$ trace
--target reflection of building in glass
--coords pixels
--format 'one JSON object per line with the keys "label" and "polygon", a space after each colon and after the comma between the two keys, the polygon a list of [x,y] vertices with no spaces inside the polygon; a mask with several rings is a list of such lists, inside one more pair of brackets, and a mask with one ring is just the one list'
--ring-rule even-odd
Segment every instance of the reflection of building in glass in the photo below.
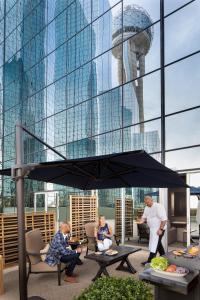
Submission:
{"label": "reflection of building in glass", "polygon": [[[55,84],[54,111],[67,107],[68,109],[65,113],[55,116],[54,130],[54,145],[58,146],[62,145],[62,141],[67,142],[66,152],[67,158],[74,158],[95,155],[95,142],[91,140],[91,124],[92,105],[91,100],[81,104],[82,102],[91,98],[92,97],[92,93],[96,88],[95,67],[94,63],[84,63],[91,59],[91,55],[95,53],[95,36],[93,30],[91,35],[91,27],[89,26],[74,37],[70,32],[76,32],[76,26],[77,16],[79,17],[80,25],[83,24],[88,25],[86,9],[84,11],[82,1],[77,1],[75,8],[76,8],[70,16],[70,27],[68,23],[69,16],[63,15],[61,20],[55,20],[55,45],[59,44],[61,36],[69,37],[69,41],[62,46],[60,51],[56,51],[55,57],[54,80],[63,76],[61,74],[70,73],[66,78],[56,81]],[[64,1],[57,0],[56,2],[55,9],[60,11]],[[61,131],[59,124],[66,124]],[[75,4],[71,4],[71,10],[74,5]],[[75,108],[69,109],[75,105]],[[90,46],[92,42],[92,50]]]}
{"label": "reflection of building in glass", "polygon": [[[45,85],[45,66],[44,61],[37,63],[45,54],[45,35],[44,31],[40,32],[40,31],[45,25],[45,13],[46,5],[44,1],[40,4],[36,17],[35,14],[30,14],[26,20],[22,34],[22,45],[27,44],[22,50],[23,70],[23,81],[21,81],[21,85],[23,85],[23,95],[21,104],[23,110],[21,115],[24,125],[43,140],[45,140],[45,129],[43,123],[34,124],[45,118],[46,99],[44,90],[40,91]],[[43,149],[43,145],[30,136],[25,136],[25,160],[28,162],[36,162],[45,160]],[[32,0],[24,2],[23,11],[24,16],[29,12]],[[38,31],[41,33],[37,35]]]}
{"label": "reflection of building in glass", "polygon": [[[69,158],[83,157],[137,149],[144,149],[155,156],[162,152],[168,163],[174,159],[174,166],[182,169],[182,157],[184,156],[189,169],[193,168],[190,164],[192,151],[197,151],[197,147],[192,149],[193,144],[188,141],[188,149],[180,149],[173,134],[172,138],[173,125],[186,115],[197,113],[194,102],[188,102],[180,85],[185,81],[179,77],[177,84],[175,78],[185,67],[196,75],[193,65],[198,59],[198,53],[186,52],[191,58],[182,57],[184,51],[176,51],[169,42],[169,50],[166,43],[165,55],[171,53],[168,61],[173,63],[165,68],[165,86],[161,85],[159,80],[160,72],[155,68],[159,67],[160,53],[164,54],[160,44],[160,34],[164,34],[166,38],[175,37],[170,26],[181,14],[189,14],[190,8],[194,7],[196,1],[165,17],[166,25],[163,30],[160,26],[159,21],[160,8],[148,2],[149,11],[157,25],[152,25],[151,18],[144,9],[133,4],[127,5],[136,1],[88,0],[65,1],[61,0],[47,1],[0,1],[2,16],[0,24],[0,84],[0,106],[0,112],[2,151],[2,168],[9,168],[15,160],[14,128],[15,122],[20,117],[25,126],[56,149]],[[53,160],[58,158],[53,152],[47,151],[40,143],[25,134],[25,162]],[[174,140],[172,148],[166,149],[169,145],[162,143],[165,139],[162,135],[165,116],[160,114],[159,91],[165,94],[165,108],[175,115],[166,117],[166,140]],[[114,200],[120,196],[120,190],[104,190],[99,192],[100,206],[113,207]],[[9,179],[3,177],[3,206],[11,206],[8,197],[14,193]],[[126,189],[127,196],[133,197],[137,206],[143,201],[145,189]],[[66,204],[68,195],[72,190],[68,188],[53,186],[58,189],[61,202]],[[44,190],[44,186],[27,181],[29,191]],[[187,92],[197,99],[193,81],[187,83]],[[147,64],[152,73],[145,75]],[[180,58],[182,63],[173,61],[173,57]],[[189,107],[191,112],[180,111]],[[154,101],[154,87],[156,92]],[[182,37],[186,44],[187,39]],[[178,134],[178,128],[174,133]],[[149,112],[152,106],[152,113]]]}
{"label": "reflection of building in glass", "polygon": [[[124,130],[124,144],[125,149],[143,149],[150,153],[152,153],[159,150],[160,145],[159,136],[157,131],[145,131],[144,116],[143,93],[143,77],[145,74],[145,58],[150,48],[153,37],[153,28],[144,29],[152,25],[152,20],[146,11],[142,8],[136,5],[128,5],[124,7],[123,16],[123,28],[120,27],[122,16],[121,12],[114,18],[114,27],[112,36],[113,40],[113,46],[116,46],[113,50],[113,54],[118,60],[118,78],[120,83],[127,82],[137,78],[139,79],[133,81],[124,87],[123,92],[124,99],[131,99],[131,101],[124,103],[123,113],[124,119],[129,124],[140,124],[135,126],[129,127]],[[135,200],[134,207],[138,206],[143,199],[140,194],[140,189],[135,188],[133,189],[127,189],[127,193]],[[123,40],[123,47],[117,45]]]}
{"label": "reflection of building in glass", "polygon": [[[6,62],[4,66],[4,82],[5,86],[4,99],[4,140],[3,163],[3,167],[9,167],[14,163],[15,153],[15,127],[16,121],[20,121],[34,133],[40,136],[40,138],[45,139],[45,135],[44,126],[35,124],[37,121],[44,119],[46,100],[44,96],[44,90],[38,93],[37,92],[45,86],[45,69],[44,62],[37,64],[38,60],[45,55],[45,36],[44,32],[40,32],[45,24],[45,4],[44,0],[39,6],[36,14],[31,14],[24,21],[23,31],[19,31],[20,27],[15,31],[9,36],[16,35],[11,43],[7,38],[6,55],[11,55],[16,42],[17,46],[20,50]],[[43,146],[30,136],[24,135],[24,158],[25,162],[38,162],[46,159],[43,150]],[[18,6],[18,13],[20,16],[29,14],[32,1],[28,0]],[[9,179],[3,181],[4,195],[13,197],[12,181]],[[28,192],[28,198],[30,198],[30,194],[33,189],[37,190],[39,186],[43,189],[43,184],[38,184],[35,182],[27,181],[24,186]],[[7,23],[7,28],[8,32],[12,31],[13,25],[16,20],[17,14]],[[20,45],[24,46],[21,50]],[[12,203],[11,207],[16,203]]]}
{"label": "reflection of building in glass", "polygon": [[[122,16],[121,13],[116,16],[114,20],[113,39],[113,46],[118,45],[122,40],[122,34],[123,36],[123,50],[120,46],[113,48],[113,53],[118,60],[118,75],[120,83],[127,82],[131,80],[144,75],[145,73],[145,56],[148,52],[150,48],[153,37],[153,32],[151,28],[147,29],[143,31],[142,30],[151,25],[152,22],[147,12],[143,9],[135,5],[128,5],[124,7],[123,18],[123,30],[120,25]],[[130,91],[132,98],[136,100],[132,103],[130,108],[133,114],[132,117],[132,123],[136,123],[144,121],[143,94],[143,79],[141,78],[136,81],[132,82],[133,87]],[[144,133],[144,124],[142,123],[140,125],[140,131]]]}

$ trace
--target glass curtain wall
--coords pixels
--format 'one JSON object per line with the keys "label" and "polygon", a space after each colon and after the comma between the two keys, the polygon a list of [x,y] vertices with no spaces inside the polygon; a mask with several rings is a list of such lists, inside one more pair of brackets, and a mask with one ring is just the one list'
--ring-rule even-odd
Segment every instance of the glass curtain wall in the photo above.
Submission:
{"label": "glass curtain wall", "polygon": [[[200,71],[200,29],[197,25],[200,15],[200,0],[191,1],[181,0],[65,0],[1,0],[0,5],[0,150],[2,168],[9,168],[15,161],[15,123],[18,119],[31,131],[68,158],[74,158],[143,149],[155,158],[168,166],[177,170],[191,170],[200,168],[200,138],[199,123],[200,97],[198,85]],[[30,136],[24,135],[25,162],[35,162],[55,160],[60,158]],[[29,181],[26,185],[26,206],[33,208],[34,192],[52,189],[59,192],[60,207],[68,207],[69,193],[83,193],[73,189],[46,185]],[[114,220],[115,212],[115,200],[121,196],[120,189],[98,191],[100,212],[110,220]],[[5,177],[0,182],[2,192],[1,203],[1,211],[12,211],[16,208],[14,187],[10,179]],[[126,190],[127,197],[133,199],[133,214],[137,218],[137,211],[143,209],[143,199],[145,194],[156,192],[156,189],[143,189],[131,188]]]}

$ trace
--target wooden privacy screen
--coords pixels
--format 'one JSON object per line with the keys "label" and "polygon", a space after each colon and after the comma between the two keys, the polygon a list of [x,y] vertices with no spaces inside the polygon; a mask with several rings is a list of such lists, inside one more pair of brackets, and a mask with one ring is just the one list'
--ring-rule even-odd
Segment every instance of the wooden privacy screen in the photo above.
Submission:
{"label": "wooden privacy screen", "polygon": [[[133,200],[131,199],[125,199],[125,237],[129,238],[133,236]],[[122,232],[121,229],[122,225],[121,227],[121,199],[116,199],[115,204],[115,233],[117,237],[121,237]]]}
{"label": "wooden privacy screen", "polygon": [[[17,221],[17,214],[0,214],[0,253],[4,258],[6,266],[18,262],[18,244]],[[51,240],[54,235],[55,231],[55,212],[44,213],[46,212],[40,212],[38,213],[25,213],[25,222],[26,230],[39,229],[41,230],[43,237],[45,243],[47,243]]]}
{"label": "wooden privacy screen", "polygon": [[70,216],[71,228],[72,236],[75,237],[81,238],[81,239],[86,237],[85,230],[85,226],[84,228],[85,223],[92,221],[97,221],[97,201],[98,201],[96,196],[84,196],[70,195]]}

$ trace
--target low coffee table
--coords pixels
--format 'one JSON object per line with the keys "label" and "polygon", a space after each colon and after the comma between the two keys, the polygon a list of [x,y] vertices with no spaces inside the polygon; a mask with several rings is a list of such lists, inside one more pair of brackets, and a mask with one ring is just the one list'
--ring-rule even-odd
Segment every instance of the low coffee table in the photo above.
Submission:
{"label": "low coffee table", "polygon": [[[141,248],[137,248],[122,246],[115,246],[117,247],[112,247],[113,250],[117,250],[118,254],[111,256],[105,254],[105,250],[102,255],[98,255],[94,253],[86,255],[85,258],[90,259],[96,261],[99,265],[100,267],[96,275],[92,280],[94,281],[98,278],[103,274],[107,276],[109,276],[109,274],[106,268],[111,265],[117,262],[120,262],[119,266],[115,270],[127,271],[133,274],[137,272],[136,271],[129,261],[128,256],[131,254],[141,250]],[[127,266],[124,266],[125,262]]]}

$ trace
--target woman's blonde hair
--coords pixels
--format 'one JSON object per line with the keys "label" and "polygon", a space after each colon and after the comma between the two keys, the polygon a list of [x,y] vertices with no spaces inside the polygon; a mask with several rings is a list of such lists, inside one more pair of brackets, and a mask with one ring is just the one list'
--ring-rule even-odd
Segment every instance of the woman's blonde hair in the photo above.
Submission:
{"label": "woman's blonde hair", "polygon": [[98,224],[100,227],[100,219],[103,218],[105,219],[105,216],[104,215],[100,215],[98,219]]}

